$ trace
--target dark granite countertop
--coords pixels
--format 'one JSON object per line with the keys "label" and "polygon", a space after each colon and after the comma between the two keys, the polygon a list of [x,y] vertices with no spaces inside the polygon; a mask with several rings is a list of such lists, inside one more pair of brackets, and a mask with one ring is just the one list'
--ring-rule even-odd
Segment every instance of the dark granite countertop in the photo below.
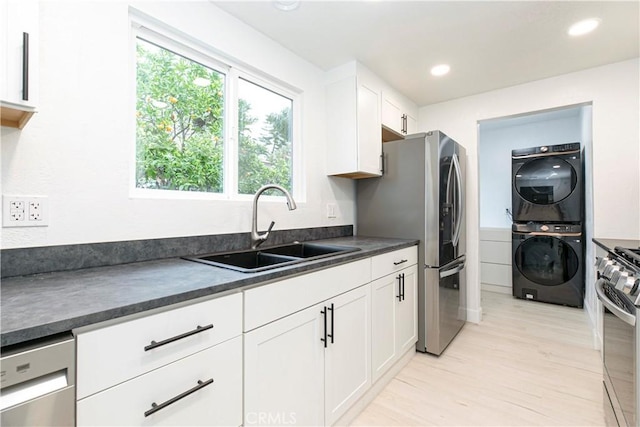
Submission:
{"label": "dark granite countertop", "polygon": [[417,240],[394,239],[351,236],[316,241],[338,245],[359,247],[359,251],[255,273],[243,273],[176,258],[52,273],[47,273],[3,279],[1,286],[1,343],[2,347],[52,335],[96,323],[230,290],[239,290],[277,279],[317,270],[417,244]]}
{"label": "dark granite countertop", "polygon": [[625,248],[635,249],[640,248],[640,240],[626,239],[621,239],[599,238],[592,238],[593,242],[602,248],[608,251],[612,251],[616,246],[619,246]]}

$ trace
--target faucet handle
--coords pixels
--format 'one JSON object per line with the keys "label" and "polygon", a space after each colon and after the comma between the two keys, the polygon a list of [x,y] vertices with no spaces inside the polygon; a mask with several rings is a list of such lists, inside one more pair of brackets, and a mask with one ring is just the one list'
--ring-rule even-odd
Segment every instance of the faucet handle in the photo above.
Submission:
{"label": "faucet handle", "polygon": [[272,221],[266,232],[267,234],[271,231],[275,224],[275,221]]}

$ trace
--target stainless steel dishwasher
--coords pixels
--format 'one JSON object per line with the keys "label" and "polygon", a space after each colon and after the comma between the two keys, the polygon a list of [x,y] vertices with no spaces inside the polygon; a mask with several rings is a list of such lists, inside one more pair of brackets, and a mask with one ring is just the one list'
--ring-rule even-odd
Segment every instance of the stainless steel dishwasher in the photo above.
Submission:
{"label": "stainless steel dishwasher", "polygon": [[0,361],[0,425],[5,426],[73,426],[75,422],[75,340],[71,334],[40,340],[23,345],[18,345],[3,349]]}

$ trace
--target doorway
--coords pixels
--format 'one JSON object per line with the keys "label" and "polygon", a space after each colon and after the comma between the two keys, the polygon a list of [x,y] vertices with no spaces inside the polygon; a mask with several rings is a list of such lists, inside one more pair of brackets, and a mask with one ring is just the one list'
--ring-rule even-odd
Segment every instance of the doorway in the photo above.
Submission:
{"label": "doorway", "polygon": [[[478,149],[480,224],[480,273],[482,290],[508,294],[512,293],[512,245],[511,227],[512,223],[511,200],[512,195],[511,150],[531,147],[579,142],[581,146],[583,157],[585,196],[585,209],[584,236],[585,242],[590,242],[593,234],[592,167],[592,105],[588,103],[517,115],[478,121]],[[585,308],[589,311],[593,325],[597,324],[596,303],[592,275],[586,274]],[[586,244],[585,260],[595,259],[592,244]]]}

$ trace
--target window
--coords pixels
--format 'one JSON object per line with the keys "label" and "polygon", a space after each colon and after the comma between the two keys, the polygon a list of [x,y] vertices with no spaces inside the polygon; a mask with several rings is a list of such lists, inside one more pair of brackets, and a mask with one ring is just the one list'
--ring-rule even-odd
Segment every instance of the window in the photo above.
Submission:
{"label": "window", "polygon": [[294,191],[294,113],[296,105],[296,94],[267,79],[255,77],[247,70],[227,64],[202,49],[193,49],[178,41],[141,28],[136,34],[136,151],[135,188],[143,190],[170,190],[186,192],[215,193],[230,197],[254,194],[263,184],[279,184],[290,191]]}
{"label": "window", "polygon": [[140,188],[193,191],[223,192],[223,116],[225,100],[224,94],[225,78],[224,74],[142,39],[138,39],[137,44],[136,151],[136,186]]}
{"label": "window", "polygon": [[238,112],[239,125],[238,130],[239,151],[238,176],[238,194],[253,194],[263,185],[270,183],[278,184],[290,190],[292,186],[292,104],[292,100],[259,86],[244,79],[239,79],[238,92],[239,103]]}

